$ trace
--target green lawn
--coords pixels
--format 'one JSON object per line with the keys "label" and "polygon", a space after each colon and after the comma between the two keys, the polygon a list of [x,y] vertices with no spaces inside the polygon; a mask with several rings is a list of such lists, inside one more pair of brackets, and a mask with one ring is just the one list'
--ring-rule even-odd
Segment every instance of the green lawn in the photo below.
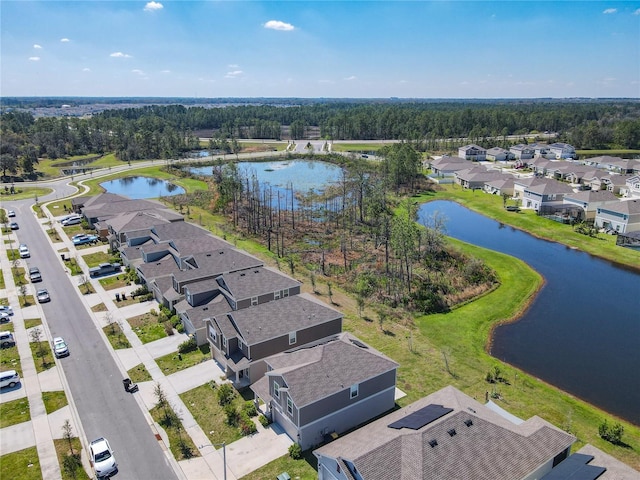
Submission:
{"label": "green lawn", "polygon": [[69,404],[68,403],[66,395],[64,391],[49,391],[45,392],[42,392],[42,396],[45,407],[47,414],[49,414]]}
{"label": "green lawn", "polygon": [[4,191],[0,192],[0,202],[10,201],[14,201],[28,199],[33,199],[35,204],[37,198],[50,194],[53,190],[49,188],[39,187],[24,187],[20,188],[16,187],[16,193],[12,195],[10,194],[5,194]]}
{"label": "green lawn", "polygon": [[[167,415],[164,409],[156,406],[149,411],[152,417],[165,431],[169,439],[169,447],[176,460],[181,460],[200,456],[199,452],[189,435],[184,430],[181,419],[174,414]],[[182,440],[185,449],[179,447]],[[167,417],[171,418],[171,422],[167,420]],[[172,409],[169,405],[167,409]]]}
{"label": "green lawn", "polygon": [[[218,444],[225,442],[229,444],[243,437],[239,428],[229,425],[226,421],[226,416],[223,410],[223,407],[219,405],[216,390],[212,388],[210,384],[207,383],[196,388],[181,394],[180,397],[193,416],[198,424],[206,434],[210,442]],[[239,408],[244,400],[238,393],[233,403]]]}
{"label": "green lawn", "polygon": [[127,321],[142,343],[148,343],[168,336],[163,325],[157,322],[158,317],[149,313],[144,314],[129,318]]}
{"label": "green lawn", "polygon": [[6,288],[5,283],[4,276],[2,271],[0,271],[0,289],[2,289]]}
{"label": "green lawn", "polygon": [[94,312],[103,312],[108,310],[105,304],[104,303],[100,303],[90,308]]}
{"label": "green lawn", "polygon": [[318,478],[317,467],[317,458],[309,451],[304,454],[303,458],[294,461],[289,455],[285,455],[254,471],[241,478],[248,480],[254,480],[275,479],[277,475],[283,472],[287,472],[292,479],[309,480],[315,480]]}
{"label": "green lawn", "polygon": [[145,366],[142,363],[134,367],[127,372],[128,377],[132,380],[133,383],[137,383],[141,382],[150,381],[153,379]]}
{"label": "green lawn", "polygon": [[36,342],[30,341],[30,345],[36,370],[39,373],[41,373],[55,366],[54,356],[53,355],[48,341],[44,341]]}
{"label": "green lawn", "polygon": [[97,253],[88,254],[81,256],[89,268],[95,267],[102,263],[109,262],[112,256],[108,253],[104,252],[95,252]]}
{"label": "green lawn", "polygon": [[121,274],[119,275],[111,276],[106,278],[100,279],[99,282],[105,290],[111,290],[124,288],[126,286],[130,283],[126,274]]}
{"label": "green lawn", "polygon": [[38,326],[42,324],[42,320],[39,318],[32,318],[30,319],[25,319],[24,322],[25,328],[27,329]]}
{"label": "green lawn", "polygon": [[30,412],[28,399],[25,397],[11,401],[5,402],[0,404],[0,428],[4,428],[13,425],[19,424],[30,420]]}
{"label": "green lawn", "polygon": [[[62,480],[82,480],[90,478],[82,467],[80,459],[81,455],[82,447],[81,443],[78,437],[72,437],[70,440],[66,439],[54,439],[54,443],[56,452],[62,475]],[[69,462],[69,464],[74,465],[76,468],[72,470],[69,466],[65,467],[65,458],[73,455],[76,459],[76,462]]]}
{"label": "green lawn", "polygon": [[[15,370],[22,376],[20,357],[17,346],[13,345],[15,346],[4,348],[0,348],[0,370],[3,371],[11,370]],[[10,323],[6,325],[11,326]],[[6,330],[13,330],[13,328]],[[5,332],[5,329],[1,330]],[[14,337],[15,340],[15,334]]]}
{"label": "green lawn", "polygon": [[16,452],[0,456],[0,478],[4,479],[19,480],[42,480],[42,477],[38,454],[36,445]]}
{"label": "green lawn", "polygon": [[129,341],[121,330],[118,324],[115,322],[102,328],[113,349],[120,349],[131,348]]}
{"label": "green lawn", "polygon": [[158,366],[165,375],[169,375],[198,364],[211,358],[209,345],[207,344],[191,352],[180,354],[176,352],[155,359]]}

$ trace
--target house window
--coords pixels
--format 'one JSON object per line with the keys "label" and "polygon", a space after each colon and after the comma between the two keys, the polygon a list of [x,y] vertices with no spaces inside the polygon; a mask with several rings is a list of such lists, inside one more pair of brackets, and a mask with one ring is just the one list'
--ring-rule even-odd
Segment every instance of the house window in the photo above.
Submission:
{"label": "house window", "polygon": [[282,289],[282,294],[283,298],[289,296],[289,289],[284,289],[283,291]]}
{"label": "house window", "polygon": [[275,380],[273,383],[273,389],[274,397],[276,398],[280,398],[279,393],[279,385]]}
{"label": "house window", "polygon": [[258,297],[256,296],[257,297],[252,297],[251,300],[251,305],[253,306],[258,305]]}
{"label": "house window", "polygon": [[227,344],[227,340],[225,336],[223,334],[222,337],[222,346],[226,348]]}
{"label": "house window", "polygon": [[242,350],[243,346],[243,342],[241,338],[238,338],[238,348]]}
{"label": "house window", "polygon": [[274,293],[274,300],[278,300],[280,298],[281,292],[282,291],[277,291],[275,292]]}
{"label": "house window", "polygon": [[217,333],[214,327],[210,325],[209,328],[209,336],[215,343],[217,340]]}
{"label": "house window", "polygon": [[358,396],[359,390],[359,385],[357,384],[353,385],[352,385],[350,389],[350,398],[352,399]]}
{"label": "house window", "polygon": [[297,341],[297,332],[294,331],[294,332],[289,333],[289,345],[295,344]]}
{"label": "house window", "polygon": [[289,415],[293,415],[293,404],[291,399],[289,398],[287,398],[287,411]]}

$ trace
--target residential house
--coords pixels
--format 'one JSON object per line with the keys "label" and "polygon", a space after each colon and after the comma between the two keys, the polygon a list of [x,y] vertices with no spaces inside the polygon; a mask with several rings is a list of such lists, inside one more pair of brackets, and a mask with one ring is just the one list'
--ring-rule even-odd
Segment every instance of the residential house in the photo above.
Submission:
{"label": "residential house", "polygon": [[578,158],[574,147],[566,143],[556,142],[548,145],[548,151],[555,156],[556,159],[573,159]]}
{"label": "residential house", "polygon": [[397,363],[362,342],[349,333],[338,334],[267,357],[264,361],[267,367],[266,374],[250,386],[257,400],[264,401],[268,416],[305,450],[325,442],[327,437],[339,435],[394,408]]}
{"label": "residential house", "polygon": [[568,184],[545,178],[533,183],[529,186],[524,188],[522,206],[525,209],[532,209],[538,211],[543,207],[549,206],[560,205],[563,203],[563,199],[566,194],[573,193],[573,189]]}
{"label": "residential house", "polygon": [[640,175],[635,175],[630,177],[625,178],[625,187],[620,189],[620,193],[625,197],[629,197],[640,198]]}
{"label": "residential house", "polygon": [[457,171],[467,169],[471,166],[469,162],[463,158],[457,157],[444,156],[431,162],[431,168],[434,174],[440,177],[452,177]]}
{"label": "residential house", "polygon": [[508,150],[500,147],[494,147],[486,150],[486,159],[494,162],[499,161],[509,161],[515,159],[515,155]]}
{"label": "residential house", "polygon": [[301,285],[298,281],[290,277],[268,267],[257,267],[217,276],[214,282],[206,280],[188,284],[183,287],[185,299],[174,306],[180,316],[186,333],[195,335],[199,346],[207,342],[205,320],[209,319],[218,314],[242,309],[299,294]]}
{"label": "residential house", "polygon": [[567,457],[576,438],[537,416],[523,421],[498,407],[488,408],[450,385],[323,446],[313,452],[318,460],[318,479],[323,480],[453,480],[538,479],[550,472]]}
{"label": "residential house", "polygon": [[140,212],[129,212],[112,217],[101,222],[96,222],[95,228],[98,233],[103,232],[101,236],[107,237],[112,249],[118,249],[121,245],[126,244],[126,236],[127,232],[139,231],[150,228],[158,224],[185,221],[183,216],[167,209],[159,209],[157,210],[148,210]]}
{"label": "residential house", "polygon": [[563,203],[567,205],[574,205],[583,209],[586,220],[594,220],[598,208],[608,205],[615,204],[619,202],[618,198],[611,192],[606,190],[601,191],[587,190],[585,191],[573,192],[564,196]]}
{"label": "residential house", "polygon": [[473,161],[485,161],[487,150],[475,144],[471,144],[458,148],[458,156],[466,160]]}
{"label": "residential house", "polygon": [[486,182],[483,189],[486,193],[498,195],[507,195],[511,198],[514,194],[514,178],[511,176],[507,176],[502,178],[493,180]]}
{"label": "residential house", "polygon": [[236,386],[247,386],[261,378],[267,369],[264,359],[277,353],[342,332],[342,314],[306,294],[300,294],[215,316],[206,322],[207,338],[210,344],[212,357],[221,365],[227,376]]}
{"label": "residential house", "polygon": [[617,204],[608,204],[597,209],[594,225],[598,228],[602,228],[606,230],[611,230],[623,234],[638,231],[640,231],[640,199],[633,199],[629,200],[622,200]]}
{"label": "residential house", "polygon": [[92,228],[95,223],[112,218],[124,213],[128,213],[155,210],[166,210],[165,206],[160,202],[151,200],[133,199],[102,203],[94,203],[90,205],[85,204],[82,210],[82,214]]}
{"label": "residential house", "polygon": [[515,159],[520,160],[525,160],[532,159],[535,154],[535,149],[530,147],[529,145],[522,144],[518,144],[509,148],[509,151],[514,155]]}
{"label": "residential house", "polygon": [[475,190],[478,189],[484,189],[485,184],[490,181],[506,178],[504,174],[496,170],[488,170],[483,167],[479,167],[460,171],[455,173],[456,182],[464,188]]}
{"label": "residential house", "polygon": [[548,144],[544,143],[533,143],[528,146],[534,149],[534,155],[548,159],[556,159],[555,153],[552,153]]}
{"label": "residential house", "polygon": [[130,198],[120,195],[105,192],[94,196],[85,196],[75,197],[71,199],[71,209],[76,213],[80,214],[85,206],[89,207],[95,204],[111,203],[130,200]]}

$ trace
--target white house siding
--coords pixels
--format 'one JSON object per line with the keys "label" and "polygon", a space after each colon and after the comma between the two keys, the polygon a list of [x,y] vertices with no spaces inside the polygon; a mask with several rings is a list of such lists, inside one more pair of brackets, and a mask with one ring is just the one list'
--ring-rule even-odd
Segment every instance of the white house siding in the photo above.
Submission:
{"label": "white house siding", "polygon": [[595,218],[594,225],[598,228],[612,229],[619,233],[627,233],[640,230],[640,220],[635,223],[628,223],[629,219],[627,214],[620,213],[603,210],[599,210]]}
{"label": "white house siding", "polygon": [[318,465],[318,480],[349,480],[342,469],[342,467],[338,473],[338,465],[336,460],[332,458],[324,457],[320,457]]}

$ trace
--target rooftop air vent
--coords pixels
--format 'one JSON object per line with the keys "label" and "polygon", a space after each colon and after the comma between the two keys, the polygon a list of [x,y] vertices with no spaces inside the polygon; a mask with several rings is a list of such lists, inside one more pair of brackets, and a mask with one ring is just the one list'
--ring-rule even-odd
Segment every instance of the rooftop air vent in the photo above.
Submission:
{"label": "rooftop air vent", "polygon": [[465,419],[464,424],[468,427],[469,427],[473,425],[473,421],[470,419],[466,420]]}
{"label": "rooftop air vent", "polygon": [[204,307],[203,310],[204,311],[208,311],[208,307]]}
{"label": "rooftop air vent", "polygon": [[206,256],[209,257],[212,255],[209,253],[207,253]]}
{"label": "rooftop air vent", "polygon": [[433,448],[438,445],[438,443],[436,439],[433,439],[429,441],[429,445]]}
{"label": "rooftop air vent", "polygon": [[245,275],[245,273],[241,273],[240,276],[240,277],[244,277]]}
{"label": "rooftop air vent", "polygon": [[452,437],[456,435],[457,433],[455,429],[451,429],[446,432]]}

